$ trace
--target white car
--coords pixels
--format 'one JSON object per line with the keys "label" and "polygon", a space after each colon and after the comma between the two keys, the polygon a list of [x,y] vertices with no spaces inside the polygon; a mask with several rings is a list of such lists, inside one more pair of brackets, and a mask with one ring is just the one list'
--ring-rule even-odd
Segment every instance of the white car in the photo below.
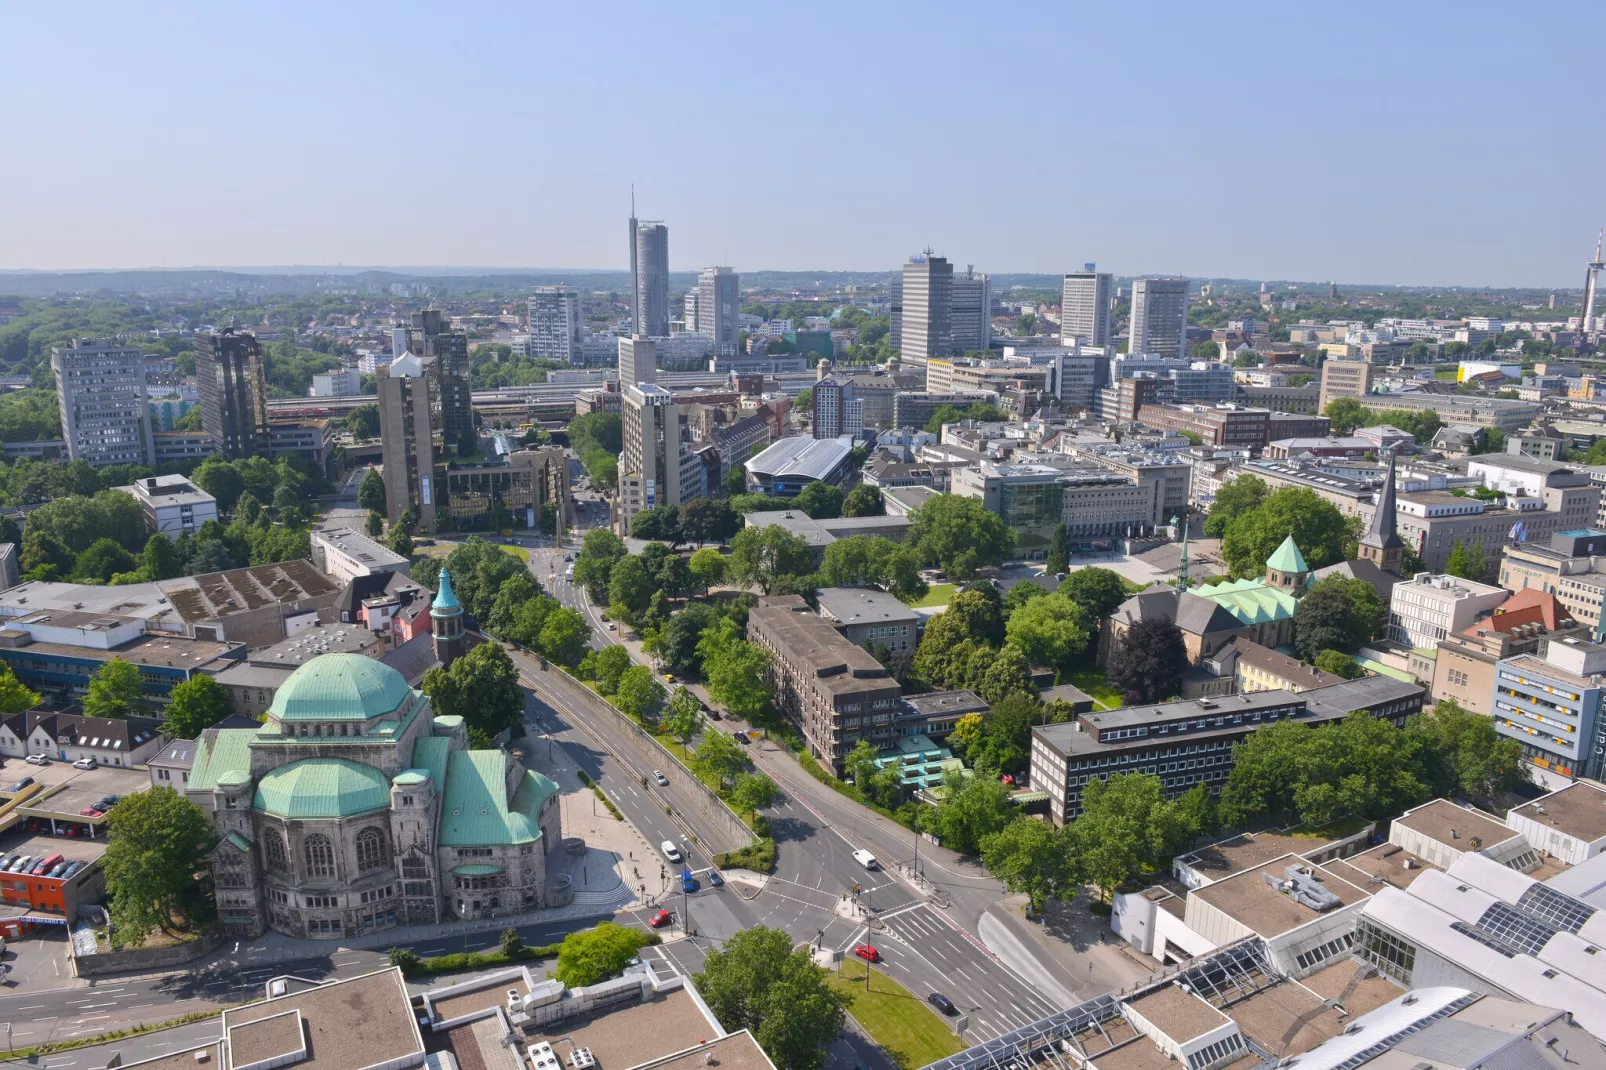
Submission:
{"label": "white car", "polygon": [[668,861],[672,863],[680,863],[684,860],[678,846],[672,841],[666,840],[661,843],[660,847],[661,851]]}
{"label": "white car", "polygon": [[86,770],[91,770],[97,768],[98,762],[94,757],[85,757],[72,762],[74,768]]}
{"label": "white car", "polygon": [[652,770],[652,779],[660,786],[668,786],[669,781],[665,774],[658,770]]}
{"label": "white car", "polygon": [[43,766],[51,763],[50,757],[44,754],[30,754],[25,759],[26,763],[38,766]]}

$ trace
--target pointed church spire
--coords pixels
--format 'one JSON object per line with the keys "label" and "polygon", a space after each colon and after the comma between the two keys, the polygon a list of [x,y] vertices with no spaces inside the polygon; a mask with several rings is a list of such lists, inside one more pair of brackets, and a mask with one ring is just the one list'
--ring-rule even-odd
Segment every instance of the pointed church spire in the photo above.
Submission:
{"label": "pointed church spire", "polygon": [[1383,487],[1379,493],[1375,512],[1368,530],[1359,541],[1358,559],[1369,561],[1385,571],[1398,572],[1402,560],[1404,543],[1397,533],[1397,500],[1396,477],[1397,454],[1390,449],[1388,469]]}

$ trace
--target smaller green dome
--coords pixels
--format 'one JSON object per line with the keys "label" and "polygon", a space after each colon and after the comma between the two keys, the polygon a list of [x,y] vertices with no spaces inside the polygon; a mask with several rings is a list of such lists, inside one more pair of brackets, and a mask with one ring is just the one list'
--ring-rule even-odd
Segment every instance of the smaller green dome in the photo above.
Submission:
{"label": "smaller green dome", "polygon": [[219,774],[216,779],[217,786],[225,788],[235,788],[244,786],[250,783],[249,773],[241,770],[230,770]]}
{"label": "smaller green dome", "polygon": [[366,720],[395,712],[410,696],[411,690],[399,672],[375,659],[352,653],[332,653],[322,655],[297,668],[277,691],[269,711],[270,716],[281,721],[343,721]]}
{"label": "smaller green dome", "polygon": [[462,607],[453,590],[450,577],[449,571],[446,567],[442,567],[439,573],[439,590],[432,602],[431,613],[435,617],[461,615]]}
{"label": "smaller green dome", "polygon": [[1267,561],[1266,567],[1270,570],[1275,570],[1286,573],[1300,573],[1309,571],[1307,564],[1290,533]]}
{"label": "smaller green dome", "polygon": [[427,783],[429,776],[428,771],[423,769],[408,769],[396,775],[392,780],[392,784],[397,786],[408,787],[421,785]]}
{"label": "smaller green dome", "polygon": [[346,818],[390,808],[389,782],[386,777],[374,768],[343,759],[311,758],[288,764],[266,773],[258,782],[252,808],[283,819],[296,820]]}

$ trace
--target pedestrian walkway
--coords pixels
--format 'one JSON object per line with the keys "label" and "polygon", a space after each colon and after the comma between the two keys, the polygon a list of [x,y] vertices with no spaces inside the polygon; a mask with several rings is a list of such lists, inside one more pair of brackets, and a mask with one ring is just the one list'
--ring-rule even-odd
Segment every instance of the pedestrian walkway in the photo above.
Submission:
{"label": "pedestrian walkway", "polygon": [[[1078,1001],[1121,988],[1148,975],[1159,965],[1150,966],[1109,930],[1103,919],[1092,913],[1085,898],[1071,904],[1051,904],[1044,919],[1030,920],[1024,916],[1025,896],[1010,896],[993,905],[983,917],[978,933],[991,952],[1008,961],[1016,961],[1013,952],[1021,945],[1031,953],[1024,957],[1052,980],[1055,989],[1072,993]],[[1049,991],[1035,978],[1031,978],[1044,992]]]}

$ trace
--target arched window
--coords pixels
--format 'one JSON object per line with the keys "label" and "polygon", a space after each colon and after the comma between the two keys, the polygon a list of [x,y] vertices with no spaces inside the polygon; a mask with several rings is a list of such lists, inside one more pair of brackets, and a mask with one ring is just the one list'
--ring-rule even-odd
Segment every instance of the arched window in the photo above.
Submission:
{"label": "arched window", "polygon": [[267,830],[263,842],[263,849],[266,868],[270,871],[283,873],[288,871],[288,860],[285,844],[281,835],[277,831]]}
{"label": "arched window", "polygon": [[308,877],[326,877],[334,875],[334,866],[332,845],[328,837],[316,834],[306,838],[304,848]]}
{"label": "arched window", "polygon": [[364,871],[387,867],[389,863],[386,854],[384,837],[380,829],[371,827],[362,831],[356,838],[356,846],[359,870]]}

